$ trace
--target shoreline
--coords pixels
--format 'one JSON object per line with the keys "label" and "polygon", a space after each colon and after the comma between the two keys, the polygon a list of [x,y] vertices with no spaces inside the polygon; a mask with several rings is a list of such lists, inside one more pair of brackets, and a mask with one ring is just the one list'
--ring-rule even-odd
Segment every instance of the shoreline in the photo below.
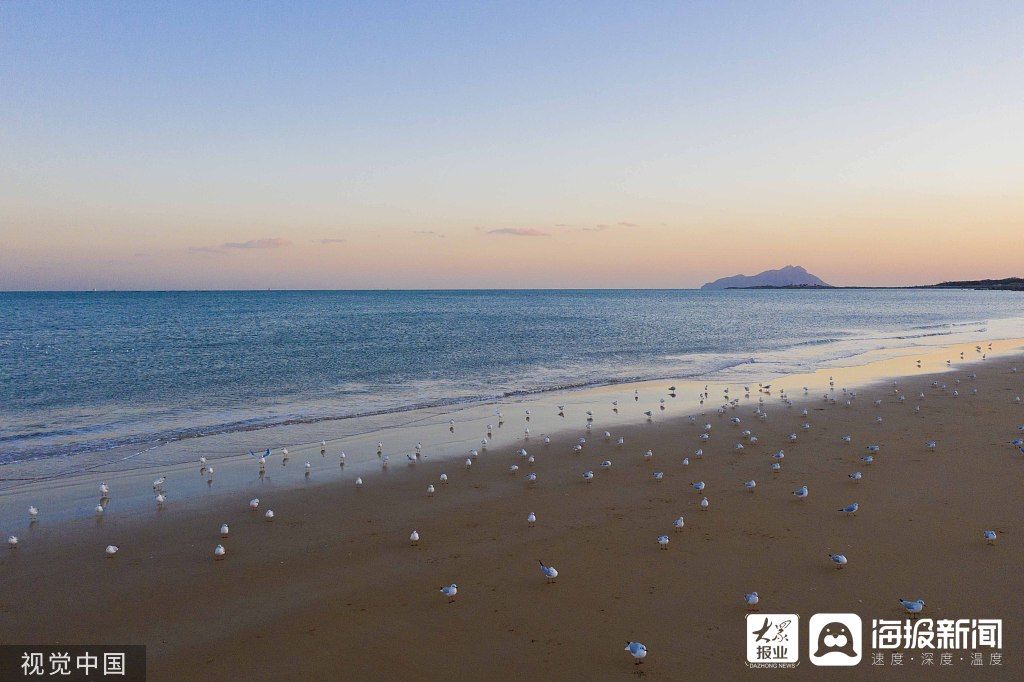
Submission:
{"label": "shoreline", "polygon": [[[169,503],[163,512],[131,513],[124,496],[153,497],[138,479],[111,482],[111,506],[103,519],[54,520],[43,506],[39,524],[2,528],[23,536],[22,546],[1,556],[0,618],[9,641],[33,643],[147,643],[151,678],[221,679],[239,673],[255,679],[346,674],[369,678],[540,675],[607,679],[632,672],[620,641],[637,638],[651,647],[645,675],[743,676],[742,593],[758,589],[764,612],[854,611],[866,618],[899,618],[897,597],[927,598],[930,617],[1002,617],[1006,636],[1004,672],[1024,669],[1024,645],[1015,639],[1024,626],[1016,608],[1001,606],[1024,586],[1013,567],[1020,552],[1019,458],[993,434],[998,423],[1011,438],[1024,413],[1011,399],[1024,377],[1008,370],[1024,359],[1019,349],[968,367],[914,373],[912,359],[884,361],[911,372],[898,381],[909,398],[900,405],[878,375],[847,407],[822,402],[820,392],[792,393],[793,407],[755,392],[724,416],[708,405],[713,438],[703,446],[696,437],[702,428],[682,414],[610,428],[628,444],[622,450],[596,436],[578,456],[569,447],[584,430],[580,423],[552,438],[551,446],[531,445],[540,479],[535,487],[506,470],[520,444],[502,444],[481,455],[470,470],[438,457],[376,473],[358,490],[347,480],[320,480],[294,487],[251,481],[240,490],[196,500],[176,495],[185,482],[168,476]],[[869,442],[881,442],[879,459],[859,485],[845,478]],[[738,453],[731,447],[740,435],[726,417],[736,414],[761,438],[757,446]],[[957,398],[930,385],[953,375],[980,390]],[[712,510],[702,513],[688,481],[708,480]],[[537,558],[557,566],[562,576],[550,587],[535,572]],[[245,506],[255,494],[278,514],[271,524]],[[788,455],[780,474],[769,474],[767,453],[782,446]],[[449,608],[436,589],[455,580],[460,586],[460,599]],[[840,573],[828,565],[826,551],[847,552],[851,565]],[[833,509],[856,498],[864,507],[854,519],[841,518]],[[1000,532],[1000,544],[989,549],[979,536],[989,526]],[[758,397],[765,397],[768,421],[752,420]],[[789,491],[809,483],[813,497],[801,503]],[[683,468],[679,460],[699,446],[706,455]],[[225,561],[213,562],[212,547],[222,541],[229,550]],[[668,552],[660,551],[653,539],[662,531],[672,536]],[[115,559],[103,558],[102,547],[111,542],[122,548]],[[673,534],[670,521],[682,512],[687,528]],[[911,411],[917,391],[926,392],[920,416]],[[940,441],[936,453],[923,449],[925,434]],[[599,472],[590,485],[578,477],[585,467]],[[760,484],[752,496],[740,484],[750,476]],[[223,541],[215,530],[226,521],[232,536]],[[412,528],[423,536],[419,547],[408,546]],[[813,429],[799,431],[804,405]],[[536,528],[524,523],[528,510],[538,513]],[[855,444],[844,447],[837,435],[850,432]],[[654,469],[666,471],[664,483],[650,480]],[[606,456],[615,463],[607,472],[596,467]],[[816,672],[805,660],[796,676]],[[442,470],[451,477],[447,486],[436,484]],[[648,447],[656,453],[652,463],[640,457]],[[429,481],[439,489],[432,498],[424,492]],[[267,471],[281,469],[276,454]]]}
{"label": "shoreline", "polygon": [[[511,420],[520,420],[524,410],[532,411],[531,431],[535,448],[544,437],[558,438],[581,428],[583,413],[591,409],[607,427],[623,428],[644,422],[643,412],[650,410],[658,417],[712,415],[721,403],[712,398],[701,404],[693,397],[709,386],[712,396],[727,387],[737,388],[736,382],[720,379],[677,379],[677,398],[664,402],[666,380],[614,383],[574,390],[539,393],[507,401],[487,401],[386,414],[406,418],[377,428],[372,422],[349,433],[326,438],[327,456],[321,457],[319,440],[274,441],[272,458],[277,464],[282,448],[289,449],[291,469],[268,468],[269,477],[259,481],[287,488],[307,487],[373,475],[381,471],[375,443],[385,441],[384,453],[390,456],[393,469],[408,466],[405,457],[418,441],[425,445],[429,458],[461,462],[471,449],[481,449],[479,439],[488,424],[496,424],[488,448],[530,446],[512,430]],[[173,495],[181,501],[221,497],[253,486],[254,459],[248,455],[214,449],[196,449],[192,457],[165,462],[158,459],[158,445],[129,456],[136,466],[121,468],[122,460],[78,466],[71,456],[68,469],[22,481],[10,475],[19,468],[47,468],[50,458],[0,465],[0,530],[28,504],[49,508],[57,519],[89,518],[92,514],[91,493],[102,482],[122,481],[136,493],[121,503],[130,503],[135,511],[150,511],[152,504],[144,479],[168,475],[180,482]],[[850,388],[870,387],[897,372],[949,372],[981,361],[971,357],[979,343],[968,341],[944,346],[873,349],[857,355],[862,363],[822,368],[787,376],[769,375],[764,381],[795,392],[805,384],[826,386],[826,375],[833,375]],[[1024,339],[992,339],[988,352],[1000,357],[1024,347]],[[212,482],[195,474],[201,455],[218,471]],[[923,368],[903,367],[908,356],[924,360]],[[509,425],[497,424],[496,411],[503,411]],[[311,476],[306,478],[301,470],[306,460],[311,464]],[[559,403],[567,405],[565,416],[555,417]],[[611,401],[621,401],[618,412],[608,412]],[[449,419],[457,420],[457,431],[448,432]],[[346,454],[344,467],[338,466],[341,452]],[[635,390],[640,400],[628,400]],[[965,360],[957,360],[962,350]]]}

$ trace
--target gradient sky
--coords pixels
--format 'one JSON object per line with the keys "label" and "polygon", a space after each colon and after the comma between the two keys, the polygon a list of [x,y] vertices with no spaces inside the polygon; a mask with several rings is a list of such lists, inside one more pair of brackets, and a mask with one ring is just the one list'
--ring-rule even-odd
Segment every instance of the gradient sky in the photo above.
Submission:
{"label": "gradient sky", "polygon": [[336,3],[34,2],[0,2],[0,289],[579,287],[690,287],[720,276],[799,263],[833,284],[884,285],[1024,274],[1024,6],[1014,2],[678,3]]}

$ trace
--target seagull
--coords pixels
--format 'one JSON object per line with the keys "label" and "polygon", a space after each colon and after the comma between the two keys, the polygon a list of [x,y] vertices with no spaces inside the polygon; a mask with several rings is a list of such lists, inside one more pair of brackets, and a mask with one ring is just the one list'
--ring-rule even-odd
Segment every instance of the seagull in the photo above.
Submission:
{"label": "seagull", "polygon": [[870,455],[865,455],[867,456],[862,456],[860,459],[867,465],[871,465],[874,461],[874,457]]}
{"label": "seagull", "polygon": [[214,556],[215,560],[222,560],[226,554],[226,550],[224,546],[218,543],[214,550]]}
{"label": "seagull", "polygon": [[691,483],[691,485],[697,493],[702,493],[706,487],[706,483],[703,481],[699,481],[694,483]]}
{"label": "seagull", "polygon": [[836,565],[838,569],[842,569],[848,562],[847,558],[842,554],[835,554],[829,553],[829,559]]}
{"label": "seagull", "polygon": [[613,465],[612,464],[611,460],[604,460],[601,464],[600,466],[605,469],[609,468]]}
{"label": "seagull", "polygon": [[700,507],[702,511],[704,511],[708,510],[709,506],[709,502],[707,497],[703,497],[700,503]]}
{"label": "seagull", "polygon": [[357,477],[355,484],[357,488],[362,488],[363,486],[363,481],[361,477]]}
{"label": "seagull", "polygon": [[854,502],[836,511],[842,512],[847,515],[852,515],[858,511],[859,507],[859,503]]}
{"label": "seagull", "polygon": [[12,550],[17,548],[19,540],[17,536],[12,535],[8,537],[8,545]]}
{"label": "seagull", "polygon": [[791,433],[788,438],[790,442],[794,442],[797,441],[798,437],[796,433]]}
{"label": "seagull", "polygon": [[552,566],[548,566],[544,564],[542,560],[538,560],[540,565],[542,574],[546,577],[548,584],[555,582],[558,576],[558,571]]}
{"label": "seagull", "polygon": [[673,521],[673,527],[677,530],[682,530],[685,525],[684,517],[682,515]]}
{"label": "seagull", "polygon": [[415,546],[419,541],[420,537],[418,531],[413,530],[410,536],[410,541],[411,545]]}
{"label": "seagull", "polygon": [[918,614],[922,612],[925,605],[924,599],[913,600],[913,601],[900,598],[899,601],[906,611],[911,614]]}
{"label": "seagull", "polygon": [[273,510],[269,509],[265,513],[264,517],[267,522],[272,522],[275,516]]}
{"label": "seagull", "polygon": [[106,547],[105,552],[108,558],[113,558],[115,554],[119,551],[119,547],[111,544]]}
{"label": "seagull", "polygon": [[928,440],[925,445],[928,450],[934,450],[936,447],[937,443],[933,440]]}
{"label": "seagull", "polygon": [[806,499],[809,493],[808,486],[804,485],[795,491],[791,493],[799,499]]}
{"label": "seagull", "polygon": [[99,489],[100,489],[101,499],[109,499],[109,486],[105,483],[101,483]]}
{"label": "seagull", "polygon": [[250,510],[254,511],[258,509],[260,502],[259,498],[252,498],[254,499],[250,500],[249,505]]}
{"label": "seagull", "polygon": [[747,610],[750,611],[756,610],[756,608],[759,602],[759,594],[755,591],[744,595],[744,599],[747,606]]}
{"label": "seagull", "polygon": [[98,504],[94,509],[95,514],[98,516],[102,516],[104,512],[104,508],[102,504]]}
{"label": "seagull", "polygon": [[681,461],[684,466],[688,466],[690,463],[689,458],[685,458]]}
{"label": "seagull", "polygon": [[226,524],[222,524],[219,530],[220,536],[223,538],[227,538],[229,534],[230,530],[228,524],[224,523]]}
{"label": "seagull", "polygon": [[852,439],[850,435],[845,435],[840,439],[845,443],[850,443]]}
{"label": "seagull", "polygon": [[657,540],[660,546],[660,548],[664,550],[668,548],[668,545],[670,541],[669,537],[666,535],[660,535]]}
{"label": "seagull", "polygon": [[588,482],[592,480],[594,478],[594,474],[593,471],[589,470],[585,472],[584,472],[582,476],[584,480]]}
{"label": "seagull", "polygon": [[509,472],[514,474],[515,473],[519,470],[519,466],[515,464],[513,464],[509,466]]}
{"label": "seagull", "polygon": [[532,527],[535,525],[537,518],[536,514],[534,512],[530,512],[527,517],[527,520],[530,527]]}
{"label": "seagull", "polygon": [[624,650],[630,653],[635,658],[635,665],[640,665],[647,654],[647,648],[643,643],[630,641],[631,642],[627,642]]}
{"label": "seagull", "polygon": [[994,545],[996,541],[997,537],[997,533],[992,530],[987,530],[982,534],[989,545]]}
{"label": "seagull", "polygon": [[649,460],[653,458],[653,451],[651,450],[647,450],[644,454],[644,458],[645,460]]}
{"label": "seagull", "polygon": [[655,471],[657,472],[653,472],[653,477],[655,481],[659,481],[663,480],[664,474],[664,473],[660,471]]}
{"label": "seagull", "polygon": [[771,465],[771,469],[773,473],[779,473],[781,470],[781,464],[778,462],[773,462]]}
{"label": "seagull", "polygon": [[847,476],[855,482],[859,482],[862,479],[863,475],[860,471],[855,471]]}
{"label": "seagull", "polygon": [[156,502],[158,509],[163,509],[166,502],[166,497],[162,494],[158,494],[156,498]]}
{"label": "seagull", "polygon": [[877,445],[869,445],[865,448],[871,453],[875,453],[879,452],[881,446]]}
{"label": "seagull", "polygon": [[472,465],[472,459],[468,457],[465,461],[464,465],[466,469],[470,469]]}
{"label": "seagull", "polygon": [[743,485],[749,492],[753,493],[756,486],[756,480],[748,480]]}
{"label": "seagull", "polygon": [[442,587],[439,591],[448,598],[448,602],[449,604],[454,602],[458,591],[457,586],[455,583],[450,584],[450,585]]}
{"label": "seagull", "polygon": [[529,473],[527,477],[527,481],[531,483],[535,483],[537,480],[537,474],[535,473]]}
{"label": "seagull", "polygon": [[37,508],[33,506],[28,507],[28,511],[30,518],[30,523],[34,523],[38,520],[38,516],[39,512]]}
{"label": "seagull", "polygon": [[443,473],[442,473],[439,478],[439,479],[442,484],[446,484],[448,480],[448,478],[447,474]]}

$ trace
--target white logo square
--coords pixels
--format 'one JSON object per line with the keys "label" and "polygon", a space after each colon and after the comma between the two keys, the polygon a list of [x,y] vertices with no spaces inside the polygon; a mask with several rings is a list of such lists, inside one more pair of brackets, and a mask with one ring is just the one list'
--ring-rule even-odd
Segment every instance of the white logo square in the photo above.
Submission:
{"label": "white logo square", "polygon": [[795,614],[766,614],[752,613],[746,615],[746,649],[747,661],[754,664],[797,663],[799,656],[799,616]]}

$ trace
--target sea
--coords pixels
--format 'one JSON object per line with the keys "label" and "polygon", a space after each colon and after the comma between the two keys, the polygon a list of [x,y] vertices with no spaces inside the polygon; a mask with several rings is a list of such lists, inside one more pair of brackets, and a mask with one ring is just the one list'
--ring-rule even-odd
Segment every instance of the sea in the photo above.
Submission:
{"label": "sea", "polygon": [[251,434],[281,425],[321,423],[435,407],[501,400],[538,393],[653,379],[745,379],[775,376],[857,361],[866,352],[941,345],[981,338],[1024,338],[1024,296],[1014,292],[937,290],[870,289],[862,290],[591,290],[64,292],[0,293],[0,464],[135,449],[218,434]]}

